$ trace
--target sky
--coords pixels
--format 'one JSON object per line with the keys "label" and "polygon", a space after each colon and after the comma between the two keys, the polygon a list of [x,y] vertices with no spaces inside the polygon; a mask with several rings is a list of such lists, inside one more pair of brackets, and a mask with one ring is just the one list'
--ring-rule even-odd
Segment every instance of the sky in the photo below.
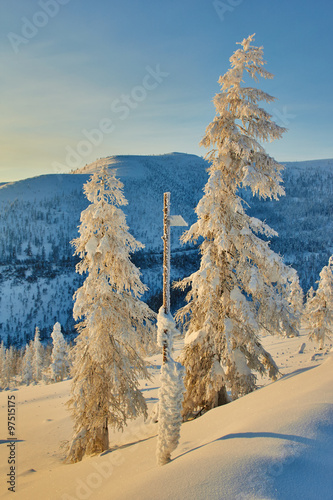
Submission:
{"label": "sky", "polygon": [[50,173],[69,172],[99,158],[115,155],[181,152],[205,156],[206,150],[198,145],[215,113],[212,99],[219,90],[218,80],[230,67],[229,58],[238,47],[237,43],[255,32],[255,45],[263,46],[267,70],[274,74],[274,80],[261,80],[256,85],[278,99],[267,108],[277,123],[289,129],[280,140],[266,146],[266,150],[280,162],[326,158],[333,158],[332,91],[333,3],[329,1],[299,0],[24,0],[2,0],[0,6],[0,183]]}

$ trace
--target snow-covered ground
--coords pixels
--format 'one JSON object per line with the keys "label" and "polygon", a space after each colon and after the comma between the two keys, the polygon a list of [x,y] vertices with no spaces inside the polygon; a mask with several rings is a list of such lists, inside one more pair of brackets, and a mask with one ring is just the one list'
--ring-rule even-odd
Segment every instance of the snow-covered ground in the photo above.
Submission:
{"label": "snow-covered ground", "polygon": [[[48,385],[30,386],[0,393],[1,419],[0,461],[1,479],[0,498],[10,498],[11,492],[7,491],[6,476],[9,472],[8,457],[11,449],[7,446],[7,398],[14,395],[16,404],[16,498],[24,500],[40,499],[51,500],[96,499],[104,500],[197,499],[221,500],[266,499],[333,500],[333,355],[331,342],[321,351],[303,335],[297,338],[285,339],[274,337],[263,337],[264,347],[272,354],[281,370],[282,378],[234,402],[211,411],[198,419],[182,424],[180,444],[172,456],[172,462],[162,467],[157,467],[155,458],[157,423],[137,421],[131,423],[124,433],[110,433],[110,451],[73,465],[64,463],[64,449],[60,446],[71,437],[71,421],[66,407],[71,381]],[[150,358],[152,380],[142,388],[151,413],[158,397],[160,356]],[[303,352],[300,348],[305,341]],[[261,379],[260,384],[268,383]]]}

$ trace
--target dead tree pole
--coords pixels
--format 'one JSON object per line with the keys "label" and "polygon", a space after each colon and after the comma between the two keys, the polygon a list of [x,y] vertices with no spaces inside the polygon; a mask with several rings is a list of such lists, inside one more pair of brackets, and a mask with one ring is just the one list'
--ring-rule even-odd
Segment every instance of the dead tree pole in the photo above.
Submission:
{"label": "dead tree pole", "polygon": [[[164,312],[166,315],[170,313],[170,192],[166,192],[164,195],[164,207],[163,211],[164,215],[164,229],[163,240],[164,244],[163,253],[163,302]],[[166,340],[164,340],[163,345],[163,365],[167,362],[169,354],[168,336],[168,332],[164,331]]]}

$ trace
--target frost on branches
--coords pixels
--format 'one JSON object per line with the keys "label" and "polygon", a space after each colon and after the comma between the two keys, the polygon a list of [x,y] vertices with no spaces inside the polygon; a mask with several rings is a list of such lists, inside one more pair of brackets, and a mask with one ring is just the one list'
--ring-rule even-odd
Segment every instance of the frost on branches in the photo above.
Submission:
{"label": "frost on branches", "polygon": [[292,324],[296,332],[300,331],[302,317],[304,308],[304,294],[302,289],[299,283],[299,279],[296,270],[290,284],[290,289],[289,302],[292,309],[293,315]]}
{"label": "frost on branches", "polygon": [[36,326],[35,330],[35,334],[33,344],[33,359],[32,357],[33,365],[33,378],[36,384],[37,383],[42,379],[42,377],[44,366],[43,351],[43,347],[40,340],[40,331],[38,327]]}
{"label": "frost on branches", "polygon": [[0,390],[2,389],[9,388],[10,386],[11,379],[14,377],[15,373],[16,358],[14,352],[13,346],[10,346],[7,350],[5,347],[2,340],[1,342],[0,347]]}
{"label": "frost on branches", "polygon": [[58,321],[54,326],[51,335],[53,342],[53,347],[51,357],[51,364],[49,370],[49,374],[51,381],[56,382],[62,381],[68,375],[69,367],[68,358],[67,360],[68,352],[68,347],[66,342],[61,331],[61,326]]}
{"label": "frost on branches", "polygon": [[74,295],[75,302],[73,311],[74,319],[81,319],[77,326],[79,332],[74,349],[73,378],[69,404],[74,420],[74,434],[67,459],[72,462],[80,461],[85,454],[98,453],[108,449],[108,426],[114,429],[122,429],[126,424],[128,419],[147,414],[146,402],[138,387],[138,379],[149,377],[142,357],[155,349],[155,329],[152,323],[154,313],[139,299],[146,289],[140,279],[140,272],[130,260],[130,253],[144,247],[129,233],[124,213],[119,207],[128,204],[123,194],[123,185],[115,176],[115,171],[110,175],[105,167],[98,173],[94,174],[84,186],[84,192],[91,204],[81,213],[80,236],[74,240],[75,254],[82,258],[76,269],[78,273],[89,273],[83,284]]}
{"label": "frost on branches", "polygon": [[333,256],[331,256],[328,265],[323,268],[320,274],[317,291],[314,294],[313,289],[310,289],[304,313],[303,321],[309,335],[309,338],[318,342],[321,350],[324,346],[326,338],[332,340],[333,328]]}
{"label": "frost on branches", "polygon": [[256,378],[253,372],[268,373],[273,380],[278,374],[277,366],[261,344],[258,335],[261,331],[291,335],[297,335],[292,324],[292,310],[289,303],[290,285],[294,272],[284,265],[281,258],[270,249],[270,244],[260,236],[270,237],[276,234],[267,224],[246,214],[243,201],[239,195],[240,189],[249,188],[254,197],[276,199],[283,194],[281,172],[283,167],[266,153],[261,143],[280,138],[285,130],[274,123],[270,114],[258,105],[259,101],[270,102],[275,99],[259,89],[243,86],[245,78],[273,78],[264,68],[263,49],[251,45],[253,35],[242,41],[241,48],[230,57],[231,67],[219,80],[221,92],[214,97],[216,115],[200,144],[210,149],[206,156],[210,165],[208,169],[209,178],[204,190],[204,194],[196,209],[198,220],[183,236],[183,242],[196,241],[203,238],[201,246],[201,262],[199,270],[178,284],[183,289],[190,287],[187,297],[187,305],[177,313],[177,319],[184,322],[186,330],[186,344],[180,359],[186,369],[186,392],[183,410],[185,417],[195,410],[212,408],[228,401],[226,389],[230,389],[234,399],[255,389]]}
{"label": "frost on branches", "polygon": [[29,344],[26,345],[23,357],[22,364],[22,368],[21,372],[22,382],[27,385],[29,385],[33,380],[33,361],[34,349],[33,342],[34,341],[30,340]]}
{"label": "frost on branches", "polygon": [[181,364],[174,361],[171,356],[174,335],[180,335],[176,328],[174,320],[171,314],[165,314],[163,305],[159,311],[157,321],[158,335],[157,339],[159,347],[163,349],[164,343],[167,342],[168,348],[166,354],[167,358],[163,364],[161,370],[161,385],[159,391],[158,433],[157,448],[157,461],[159,465],[163,465],[167,463],[171,460],[171,454],[177,447],[180,435],[180,429],[182,421],[182,405],[184,389],[184,368]]}

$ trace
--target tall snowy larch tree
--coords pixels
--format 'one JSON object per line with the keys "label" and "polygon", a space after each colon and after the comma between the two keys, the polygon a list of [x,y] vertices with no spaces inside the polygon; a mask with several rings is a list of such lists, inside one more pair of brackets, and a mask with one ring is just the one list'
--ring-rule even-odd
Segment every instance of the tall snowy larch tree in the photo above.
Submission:
{"label": "tall snowy larch tree", "polygon": [[108,426],[114,429],[122,429],[129,420],[141,415],[147,416],[147,408],[145,400],[138,387],[140,378],[148,378],[145,362],[142,357],[156,347],[156,332],[151,320],[155,314],[139,299],[147,287],[141,283],[139,269],[131,262],[130,253],[144,247],[129,233],[124,213],[119,207],[127,204],[123,191],[123,184],[116,178],[114,170],[110,175],[105,166],[99,173],[95,173],[84,186],[84,192],[91,204],[81,213],[80,236],[72,242],[75,248],[75,254],[83,258],[76,266],[77,273],[89,273],[82,287],[77,290],[74,296],[75,301],[73,313],[75,320],[82,319],[77,328],[79,332],[74,349],[71,396],[69,403],[74,421],[74,433],[67,460],[74,462],[80,461],[84,455],[102,452],[109,448]]}
{"label": "tall snowy larch tree", "polygon": [[185,346],[180,359],[186,369],[185,385],[186,393],[183,408],[184,417],[199,409],[209,409],[228,401],[227,389],[231,390],[233,399],[250,392],[255,389],[256,379],[254,372],[267,373],[273,379],[278,375],[278,369],[272,358],[261,345],[258,334],[262,332],[294,334],[291,320],[292,312],[288,301],[293,273],[270,248],[269,242],[259,236],[271,237],[276,234],[267,224],[246,214],[243,201],[240,196],[240,189],[249,187],[254,197],[276,199],[285,192],[280,184],[283,167],[265,152],[262,142],[278,139],[285,130],[273,122],[271,115],[259,106],[259,101],[272,102],[274,98],[258,89],[242,85],[246,77],[259,78],[273,78],[264,68],[263,49],[251,45],[254,35],[243,40],[240,48],[230,57],[231,67],[219,80],[222,91],[215,96],[216,115],[200,144],[211,150],[207,153],[209,179],[204,189],[204,194],[196,209],[198,220],[183,236],[184,243],[204,239],[200,246],[201,261],[199,270],[178,284],[181,289],[191,288],[187,294],[187,303],[177,314],[177,319],[184,322],[186,332]]}
{"label": "tall snowy larch tree", "polygon": [[51,357],[51,362],[49,370],[49,375],[50,379],[54,382],[58,382],[63,380],[68,374],[69,365],[67,357],[68,355],[68,347],[66,342],[61,331],[61,326],[58,321],[54,326],[51,335],[53,342],[53,347]]}
{"label": "tall snowy larch tree", "polygon": [[290,291],[289,302],[293,312],[293,319],[292,324],[296,333],[300,331],[302,317],[304,308],[304,293],[299,283],[299,278],[297,273],[295,272],[290,284]]}
{"label": "tall snowy larch tree", "polygon": [[331,256],[328,265],[323,268],[320,274],[320,278],[316,292],[313,293],[312,288],[308,296],[303,317],[304,325],[308,332],[309,338],[318,342],[321,350],[324,346],[325,339],[332,339],[333,331],[333,256]]}
{"label": "tall snowy larch tree", "polygon": [[22,361],[21,369],[21,373],[22,383],[29,385],[33,380],[33,365],[34,349],[34,345],[32,340],[30,340],[30,342],[26,345]]}
{"label": "tall snowy larch tree", "polygon": [[44,366],[44,360],[43,353],[44,349],[42,344],[40,340],[40,329],[36,326],[35,330],[35,334],[33,344],[33,361],[32,359],[33,367],[33,378],[36,384],[42,379],[42,377]]}
{"label": "tall snowy larch tree", "polygon": [[16,373],[16,361],[13,346],[11,346],[7,349],[3,346],[3,342],[0,347],[0,387],[9,388],[11,380]]}
{"label": "tall snowy larch tree", "polygon": [[1,341],[0,346],[0,387],[2,390],[5,386],[5,365],[6,353],[6,349],[3,343],[3,341]]}

